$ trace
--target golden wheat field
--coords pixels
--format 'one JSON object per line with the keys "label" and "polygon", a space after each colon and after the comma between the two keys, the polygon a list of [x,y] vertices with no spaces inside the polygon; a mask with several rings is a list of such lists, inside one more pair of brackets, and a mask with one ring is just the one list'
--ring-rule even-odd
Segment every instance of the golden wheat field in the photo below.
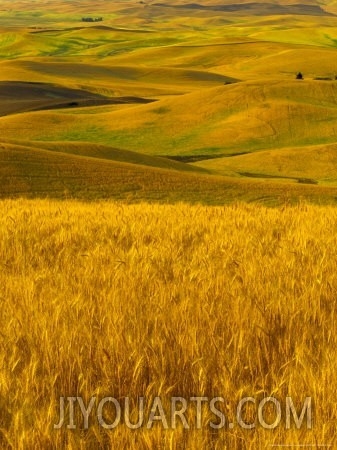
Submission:
{"label": "golden wheat field", "polygon": [[[335,249],[337,245],[337,212],[335,208],[303,205],[273,209],[255,205],[238,204],[222,207],[180,204],[172,205],[127,204],[110,202],[82,203],[71,201],[1,200],[0,232],[1,362],[0,412],[1,448],[24,449],[264,449],[281,445],[337,448],[336,424],[337,412],[335,379],[337,335],[335,326],[337,281]],[[190,404],[185,414],[188,430],[179,416],[174,427],[165,428],[158,416],[150,429],[145,424],[131,431],[123,418],[113,430],[102,427],[93,411],[86,426],[77,404],[71,427],[69,404],[65,410],[64,427],[54,428],[59,422],[60,397],[81,397],[84,402],[112,397],[121,403],[128,396],[131,422],[138,421],[137,402],[140,396],[145,398],[144,416],[148,418],[153,399],[160,396],[165,414],[170,418],[170,397],[221,397],[226,401],[218,406],[226,417],[226,425],[218,429],[210,428],[210,422],[220,422],[205,406],[198,429],[194,409]],[[252,430],[243,429],[235,422],[236,406],[243,397],[278,399],[283,409],[285,397],[291,397],[299,417],[305,397],[312,397],[312,428],[296,427],[293,420],[288,428],[284,419],[272,430],[258,425]],[[244,415],[244,423],[253,423],[257,416],[253,404]],[[106,423],[113,423],[115,410],[108,405],[103,412]],[[275,411],[271,408],[265,412],[265,423],[274,423]]]}

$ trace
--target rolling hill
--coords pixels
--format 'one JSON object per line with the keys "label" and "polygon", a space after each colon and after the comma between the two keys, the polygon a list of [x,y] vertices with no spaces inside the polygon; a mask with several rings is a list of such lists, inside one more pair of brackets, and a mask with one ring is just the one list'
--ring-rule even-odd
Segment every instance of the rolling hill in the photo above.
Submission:
{"label": "rolling hill", "polygon": [[108,198],[130,202],[144,201],[177,202],[204,203],[214,205],[237,201],[253,201],[272,206],[287,203],[297,203],[304,199],[321,204],[331,204],[337,201],[337,189],[328,187],[260,181],[261,180],[239,180],[231,178],[183,171],[149,166],[85,156],[81,156],[52,150],[46,150],[14,144],[2,143],[0,147],[1,198],[16,198],[21,197],[38,198],[79,199],[91,201]]}
{"label": "rolling hill", "polygon": [[207,173],[209,172],[207,170],[188,164],[177,161],[171,159],[158,157],[120,149],[98,144],[83,142],[56,142],[30,141],[27,144],[25,141],[13,140],[3,145],[17,145],[32,150],[47,150],[58,153],[95,158],[103,160],[128,163],[171,170],[186,172]]}
{"label": "rolling hill", "polygon": [[337,82],[313,81],[266,81],[239,83],[204,89],[178,97],[165,98],[158,102],[115,110],[82,108],[27,113],[3,117],[0,122],[0,132],[4,139],[15,139],[19,132],[26,140],[57,141],[84,141],[102,144],[143,153],[164,156],[198,156],[202,159],[217,156],[238,154],[261,150],[310,144],[331,143],[336,142],[337,96]]}
{"label": "rolling hill", "polygon": [[[194,201],[198,198],[214,204],[233,197],[252,199],[263,198],[263,190],[272,204],[286,190],[297,199],[303,195],[320,200],[323,192],[334,202],[333,189],[337,179],[334,174],[335,161],[337,106],[336,63],[337,19],[334,2],[247,1],[241,2],[210,0],[199,3],[146,1],[96,2],[94,8],[85,2],[49,2],[43,10],[38,3],[33,6],[22,0],[14,12],[4,0],[0,15],[3,25],[0,34],[0,129],[3,163],[3,195],[24,194],[26,185],[27,195],[51,195],[54,189],[56,198],[66,191],[83,198],[118,196],[132,177],[143,187],[130,194],[129,198],[172,198]],[[103,22],[99,24],[84,23],[81,17],[102,16]],[[297,71],[303,71],[305,80],[300,81],[294,79]],[[231,192],[222,190],[229,182],[233,185]],[[6,177],[6,172],[18,174],[14,178]],[[194,186],[197,193],[193,194],[189,186]],[[247,186],[254,191],[247,196]]]}
{"label": "rolling hill", "polygon": [[147,99],[135,97],[118,97],[110,98],[97,94],[77,89],[71,89],[61,86],[53,85],[46,83],[10,81],[11,82],[0,82],[0,116],[30,111],[50,110],[55,109],[106,105],[113,104],[144,103],[150,103],[152,99]]}
{"label": "rolling hill", "polygon": [[285,148],[280,149],[266,150],[233,157],[226,157],[201,161],[195,164],[196,167],[202,167],[213,171],[218,174],[229,176],[240,176],[262,178],[269,178],[289,180],[293,180],[317,182],[325,184],[337,183],[337,143],[323,145]]}

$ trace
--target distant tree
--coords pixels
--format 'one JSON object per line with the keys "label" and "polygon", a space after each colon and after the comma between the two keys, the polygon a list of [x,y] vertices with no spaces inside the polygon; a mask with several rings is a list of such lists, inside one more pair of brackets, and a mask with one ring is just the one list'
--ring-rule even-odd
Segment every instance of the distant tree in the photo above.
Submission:
{"label": "distant tree", "polygon": [[296,79],[299,80],[303,80],[303,76],[301,72],[300,72],[296,75]]}

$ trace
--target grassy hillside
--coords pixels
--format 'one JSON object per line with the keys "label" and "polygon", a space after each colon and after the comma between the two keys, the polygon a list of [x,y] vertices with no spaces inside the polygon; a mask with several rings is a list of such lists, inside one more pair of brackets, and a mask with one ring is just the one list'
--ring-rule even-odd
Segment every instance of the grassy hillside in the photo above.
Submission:
{"label": "grassy hillside", "polygon": [[220,174],[228,176],[252,176],[287,180],[292,179],[296,180],[309,179],[324,184],[336,183],[337,179],[336,166],[337,168],[337,149],[336,144],[326,144],[326,145],[295,147],[263,151],[232,157],[228,157],[206,160],[193,164],[198,167],[206,168]]}
{"label": "grassy hillside", "polygon": [[[0,344],[4,350],[0,353],[1,448],[67,449],[128,448],[214,449],[227,447],[234,450],[259,449],[280,445],[310,445],[314,442],[335,448],[337,411],[335,401],[336,345],[335,304],[332,300],[337,288],[335,257],[337,226],[336,208],[305,207],[270,209],[257,206],[239,205],[227,207],[125,205],[113,203],[85,204],[74,202],[26,201],[1,201],[0,234],[0,294],[2,301]],[[175,429],[164,430],[160,423],[149,430],[145,426],[132,431],[122,423],[113,430],[103,430],[93,413],[86,431],[77,410],[75,418],[77,429],[67,429],[68,413],[64,427],[59,430],[52,428],[59,420],[59,396],[83,396],[85,403],[94,395],[99,400],[109,395],[121,401],[126,395],[131,398],[134,423],[138,416],[135,403],[140,395],[146,398],[145,418],[149,416],[149,406],[159,394],[167,415],[170,396],[223,396],[226,400],[225,418],[236,425],[231,429],[226,427],[215,432],[208,425],[215,417],[204,410],[201,430],[196,430],[194,409],[191,405],[186,414],[191,430],[183,430],[179,419]],[[291,428],[286,431],[284,418],[277,429],[242,430],[235,420],[237,401],[246,396],[253,396],[258,402],[265,396],[274,396],[283,403],[285,396],[291,396],[298,409],[306,396],[312,397],[314,425],[313,430]],[[255,409],[246,420],[255,421]],[[275,416],[271,411],[267,419],[273,422]]]}
{"label": "grassy hillside", "polygon": [[3,117],[0,121],[0,132],[4,139],[14,139],[19,133],[28,140],[59,141],[91,141],[142,153],[161,155],[200,155],[233,154],[266,149],[324,143],[332,143],[336,141],[337,98],[337,81],[293,81],[289,82],[264,80],[257,82],[238,83],[214,88],[208,88],[177,97],[164,99],[150,104],[109,111],[107,106],[103,109],[76,109],[29,113],[18,116]]}
{"label": "grassy hillside", "polygon": [[[129,155],[117,150],[114,155],[110,154],[110,159],[103,159],[97,156],[84,156],[62,152],[62,144],[55,150],[46,150],[14,144],[0,144],[0,154],[1,198],[16,198],[21,197],[96,200],[109,198],[129,202],[138,202],[142,200],[170,203],[181,201],[191,203],[201,203],[215,205],[238,201],[256,202],[272,206],[288,203],[298,203],[304,200],[321,204],[336,204],[337,192],[336,187],[315,186],[297,183],[291,180],[292,184],[270,180],[266,182],[253,178],[249,180],[203,174],[197,170],[187,171],[184,164],[157,158],[146,157],[137,159],[134,154]],[[98,145],[97,152],[108,150]],[[124,158],[134,163],[122,162]]]}
{"label": "grassy hillside", "polygon": [[[52,141],[54,142],[33,141],[29,141],[29,146],[24,144],[25,141],[17,140],[12,140],[11,142],[3,143],[3,148],[16,148],[13,146],[22,146],[29,150],[49,150],[53,152],[61,153],[76,156],[81,156],[93,158],[97,158],[101,160],[120,162],[128,163],[165,169],[185,172],[208,173],[208,171],[193,165],[187,164],[170,159],[158,157],[120,149],[102,145],[83,142],[70,142],[66,141],[62,142]],[[49,157],[53,158],[52,153]]]}

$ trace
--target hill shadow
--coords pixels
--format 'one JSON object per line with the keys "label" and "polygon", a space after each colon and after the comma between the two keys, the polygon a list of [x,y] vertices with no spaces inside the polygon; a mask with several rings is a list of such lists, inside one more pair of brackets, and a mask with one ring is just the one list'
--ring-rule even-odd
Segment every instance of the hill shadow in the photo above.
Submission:
{"label": "hill shadow", "polygon": [[179,9],[199,10],[206,11],[238,13],[244,13],[248,15],[255,15],[259,16],[270,15],[300,15],[323,16],[334,16],[334,14],[328,12],[318,5],[298,4],[293,4],[285,5],[254,2],[250,3],[221,5],[204,5],[196,3],[192,3],[181,5],[173,5],[166,3],[155,3],[151,6],[164,7],[169,7]]}
{"label": "hill shadow", "polygon": [[0,84],[0,116],[24,112],[65,108],[71,108],[119,104],[147,104],[156,100],[133,96],[125,97],[107,97],[84,90],[69,88],[62,86],[47,83],[12,81],[2,81]]}

